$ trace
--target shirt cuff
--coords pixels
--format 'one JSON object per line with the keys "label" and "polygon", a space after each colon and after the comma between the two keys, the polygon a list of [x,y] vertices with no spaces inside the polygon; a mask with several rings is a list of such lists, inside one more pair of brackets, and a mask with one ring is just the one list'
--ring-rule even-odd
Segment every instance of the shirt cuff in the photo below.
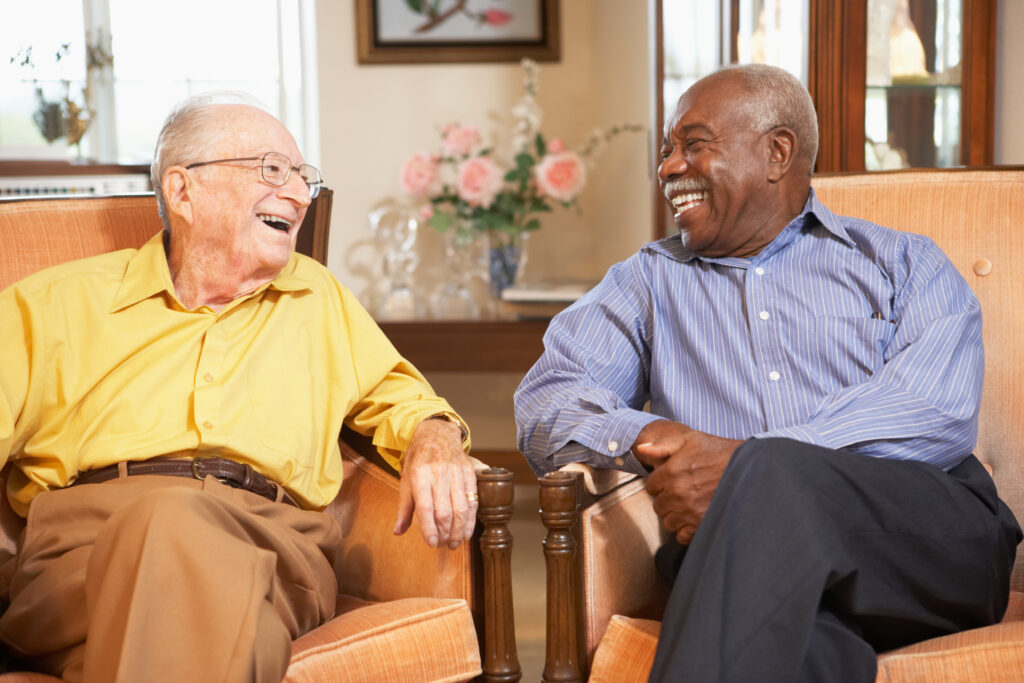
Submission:
{"label": "shirt cuff", "polygon": [[643,411],[628,409],[620,409],[607,414],[595,431],[573,439],[585,445],[592,453],[591,464],[600,467],[613,468],[646,475],[647,471],[632,453],[631,448],[642,429],[652,422],[666,418]]}

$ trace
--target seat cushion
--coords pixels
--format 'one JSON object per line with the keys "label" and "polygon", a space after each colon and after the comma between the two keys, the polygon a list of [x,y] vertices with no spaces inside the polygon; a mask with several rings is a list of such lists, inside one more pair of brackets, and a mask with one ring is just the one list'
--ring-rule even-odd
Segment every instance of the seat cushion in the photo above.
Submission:
{"label": "seat cushion", "polygon": [[611,618],[595,653],[589,683],[645,683],[653,664],[660,627],[660,622],[644,619],[632,618],[616,615]]}
{"label": "seat cushion", "polygon": [[[291,659],[285,680],[290,683],[325,681],[411,683],[468,681],[482,672],[476,632],[467,603],[459,599],[410,598],[381,603],[372,603],[340,595],[337,606],[338,616],[293,642]],[[44,674],[13,672],[0,675],[0,683],[47,683],[61,680]]]}
{"label": "seat cushion", "polygon": [[334,680],[353,682],[389,683],[439,681],[466,681],[480,674],[482,670],[476,631],[468,605],[465,600],[432,598],[410,598],[378,603],[371,603],[343,596],[338,601],[338,616],[293,642],[291,660],[285,680],[292,683]]}
{"label": "seat cushion", "polygon": [[[929,640],[879,655],[879,666],[876,683],[906,683],[924,681],[942,681],[946,683],[1004,683],[1024,681],[1024,593],[1013,592],[1002,623]],[[613,616],[595,654],[589,683],[641,683],[647,680],[654,658],[660,626],[658,621]]]}

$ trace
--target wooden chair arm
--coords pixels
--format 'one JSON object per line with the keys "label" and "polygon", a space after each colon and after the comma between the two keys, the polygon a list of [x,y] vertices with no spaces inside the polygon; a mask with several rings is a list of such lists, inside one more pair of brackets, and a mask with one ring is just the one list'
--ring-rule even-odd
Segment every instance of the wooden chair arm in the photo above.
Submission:
{"label": "wooden chair arm", "polygon": [[343,539],[336,562],[340,592],[366,600],[383,601],[411,597],[440,597],[464,599],[469,603],[478,631],[484,682],[517,682],[521,676],[515,641],[511,580],[512,537],[507,525],[512,513],[514,493],[512,472],[500,467],[478,471],[479,510],[477,530],[470,543],[463,543],[456,550],[429,548],[415,527],[402,536],[394,536],[393,529],[397,514],[399,481],[395,472],[380,459],[367,438],[344,429],[341,444],[345,476],[339,496],[326,509],[341,525]]}
{"label": "wooden chair arm", "polygon": [[660,522],[652,507],[642,479],[636,478],[624,481],[599,494],[586,492],[579,464],[569,468],[539,478],[541,518],[548,532],[544,545],[547,567],[547,645],[543,681],[550,682],[584,681],[594,652],[611,616],[615,614],[637,617],[658,618],[670,587],[658,574],[654,564],[654,553],[664,540]]}

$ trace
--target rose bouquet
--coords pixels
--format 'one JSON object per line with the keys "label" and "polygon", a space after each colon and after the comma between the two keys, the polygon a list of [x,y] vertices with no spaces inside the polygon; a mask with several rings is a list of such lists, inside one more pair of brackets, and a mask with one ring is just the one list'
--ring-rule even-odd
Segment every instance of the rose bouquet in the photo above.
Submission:
{"label": "rose bouquet", "polygon": [[499,278],[498,291],[513,280],[523,234],[541,228],[540,214],[552,212],[556,206],[566,208],[574,205],[585,184],[588,169],[605,143],[622,132],[643,130],[642,126],[627,124],[616,126],[605,132],[595,128],[580,151],[571,150],[558,138],[546,139],[540,130],[542,114],[535,100],[538,89],[538,66],[532,61],[524,58],[522,65],[526,73],[524,95],[513,108],[509,159],[502,158],[493,146],[485,146],[478,128],[451,122],[441,128],[441,153],[418,152],[401,165],[400,180],[403,191],[414,200],[423,202],[422,212],[429,225],[441,232],[454,231],[457,242],[467,243],[483,232],[491,238],[492,261],[491,278]]}

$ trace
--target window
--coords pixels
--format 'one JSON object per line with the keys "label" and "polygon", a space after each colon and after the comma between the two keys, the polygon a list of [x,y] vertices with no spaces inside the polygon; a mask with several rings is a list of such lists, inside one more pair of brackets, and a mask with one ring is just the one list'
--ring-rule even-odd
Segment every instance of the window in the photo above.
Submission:
{"label": "window", "polygon": [[[172,106],[187,96],[213,90],[241,90],[255,97],[291,130],[307,157],[318,152],[314,0],[178,0],[171,5],[131,0],[37,0],[32,3],[3,0],[5,19],[0,25],[0,43],[13,53],[0,59],[0,155],[6,158],[72,158],[76,156],[107,162],[148,164],[161,123]],[[54,115],[64,120],[75,105],[82,107],[89,124],[78,148],[68,144],[73,134],[48,143],[47,136],[70,132],[66,124],[54,122]]]}

